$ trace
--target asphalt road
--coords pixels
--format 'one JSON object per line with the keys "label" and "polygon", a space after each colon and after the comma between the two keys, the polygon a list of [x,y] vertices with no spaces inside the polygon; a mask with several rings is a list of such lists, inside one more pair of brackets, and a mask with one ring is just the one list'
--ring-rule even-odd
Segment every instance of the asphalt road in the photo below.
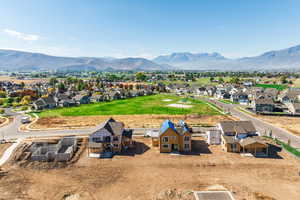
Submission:
{"label": "asphalt road", "polygon": [[[22,139],[32,137],[54,136],[58,136],[77,135],[87,135],[92,133],[98,129],[98,127],[89,128],[85,129],[76,129],[56,130],[34,131],[22,131],[18,128],[22,125],[21,120],[24,115],[25,114],[13,112],[10,108],[5,110],[6,115],[14,117],[13,122],[12,122],[0,128],[0,139],[16,139],[20,138]],[[153,130],[155,129],[139,128],[134,128],[133,131],[134,135],[144,135],[145,132],[149,130]]]}
{"label": "asphalt road", "polygon": [[229,112],[230,112],[232,116],[239,118],[241,120],[245,120],[252,121],[258,132],[262,133],[262,134],[266,132],[267,133],[272,132],[272,134],[282,141],[287,143],[290,138],[291,144],[291,146],[296,147],[294,148],[300,149],[300,137],[295,135],[284,129],[275,126],[271,124],[256,118],[237,109],[239,105],[222,103],[216,100],[206,99],[204,99],[211,102],[224,109],[224,111]]}

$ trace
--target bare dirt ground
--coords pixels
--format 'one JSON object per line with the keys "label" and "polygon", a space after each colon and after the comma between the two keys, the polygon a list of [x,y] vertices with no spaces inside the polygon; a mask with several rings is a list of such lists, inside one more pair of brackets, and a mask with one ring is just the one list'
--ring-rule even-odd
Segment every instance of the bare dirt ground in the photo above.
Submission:
{"label": "bare dirt ground", "polygon": [[118,155],[111,159],[104,159],[88,158],[85,150],[77,162],[64,168],[46,169],[25,168],[17,165],[11,165],[7,166],[8,173],[0,178],[0,199],[44,199],[59,200],[63,199],[104,200],[180,200],[193,200],[192,190],[209,190],[218,188],[222,186],[233,192],[234,197],[238,200],[293,200],[300,199],[300,161],[283,152],[278,152],[277,158],[260,158],[242,157],[238,154],[222,152],[220,146],[211,146],[207,147],[201,138],[194,138],[193,145],[195,151],[194,155],[180,155],[160,154],[157,148],[151,148],[151,139],[135,138],[137,148],[126,155]]}
{"label": "bare dirt ground", "polygon": [[9,81],[19,84],[23,82],[26,84],[32,84],[40,82],[45,82],[49,80],[47,79],[36,78],[30,79],[18,79],[14,77],[4,76],[0,76],[0,81]]}
{"label": "bare dirt ground", "polygon": [[300,136],[300,118],[296,117],[286,117],[272,116],[268,116],[256,115],[256,117],[272,124],[278,127],[284,128],[285,129],[295,134],[296,135]]}
{"label": "bare dirt ground", "polygon": [[229,116],[208,116],[186,115],[117,115],[113,116],[87,116],[65,117],[47,117],[38,119],[38,121],[29,128],[41,129],[54,128],[64,128],[62,129],[68,128],[72,129],[89,127],[98,125],[110,117],[112,117],[118,121],[122,121],[128,128],[133,128],[137,127],[146,128],[157,128],[161,125],[164,120],[169,119],[174,121],[178,121],[184,119],[188,124],[193,125],[199,125],[212,126],[216,125],[219,121],[233,119]]}

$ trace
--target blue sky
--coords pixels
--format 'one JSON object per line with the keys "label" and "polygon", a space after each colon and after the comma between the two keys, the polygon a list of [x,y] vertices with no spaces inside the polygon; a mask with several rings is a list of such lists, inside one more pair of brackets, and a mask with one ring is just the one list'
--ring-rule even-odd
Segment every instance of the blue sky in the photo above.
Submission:
{"label": "blue sky", "polygon": [[280,49],[300,44],[300,0],[294,0],[83,0],[2,0],[0,8],[0,49],[13,49],[45,53],[53,55],[68,56],[94,56],[101,57],[105,56],[120,57],[144,57],[149,58],[174,52],[217,52],[232,58],[257,55],[266,51]]}

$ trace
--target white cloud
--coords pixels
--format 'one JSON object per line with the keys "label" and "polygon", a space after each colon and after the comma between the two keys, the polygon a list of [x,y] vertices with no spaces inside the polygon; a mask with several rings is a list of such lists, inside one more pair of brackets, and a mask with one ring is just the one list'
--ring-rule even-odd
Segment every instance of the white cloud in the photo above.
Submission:
{"label": "white cloud", "polygon": [[8,29],[4,29],[3,32],[6,33],[6,34],[16,38],[28,41],[35,41],[40,39],[41,37],[37,35],[31,34],[27,34],[23,33],[13,30]]}

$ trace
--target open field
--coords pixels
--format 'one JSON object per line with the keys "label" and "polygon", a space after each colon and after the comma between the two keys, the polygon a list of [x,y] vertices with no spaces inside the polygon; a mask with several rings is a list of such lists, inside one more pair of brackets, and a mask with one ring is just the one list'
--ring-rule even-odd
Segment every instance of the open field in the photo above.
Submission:
{"label": "open field", "polygon": [[[117,100],[110,102],[102,102],[98,103],[81,105],[77,107],[64,108],[60,108],[49,110],[43,111],[40,113],[38,113],[40,117],[63,116],[78,116],[101,115],[123,115],[146,114],[164,114],[175,115],[194,114],[217,115],[221,113],[212,108],[204,102],[200,100],[196,100],[189,98],[187,99],[190,103],[191,108],[177,108],[168,106],[169,104],[180,103],[181,100],[185,100],[185,98],[171,95],[158,94],[160,95],[146,96],[138,97],[129,99],[121,100]],[[166,99],[170,99],[172,101],[163,101]]]}
{"label": "open field", "polygon": [[132,150],[133,154],[116,156],[112,159],[103,160],[92,158],[87,158],[86,150],[77,162],[64,168],[46,169],[25,168],[14,165],[7,165],[8,174],[0,178],[0,191],[2,199],[43,199],[60,200],[69,198],[88,200],[102,199],[109,200],[175,200],[194,200],[192,195],[189,195],[191,190],[210,190],[222,186],[232,191],[236,200],[279,200],[300,199],[300,179],[299,172],[300,161],[283,152],[278,152],[278,158],[260,158],[242,157],[238,154],[221,152],[220,146],[206,146],[201,138],[194,138],[193,146],[197,145],[199,148],[195,149],[195,155],[178,156],[167,154],[160,154],[156,148],[151,148],[151,139],[135,138],[137,145],[136,149]]}
{"label": "open field", "polygon": [[104,115],[100,116],[77,116],[71,117],[73,116],[59,117],[47,117],[39,118],[37,122],[32,125],[31,128],[40,129],[56,128],[65,129],[67,128],[72,129],[87,127],[92,127],[98,125],[104,121],[109,117],[113,117],[115,119],[124,123],[126,127],[131,128],[141,127],[148,128],[157,128],[161,125],[164,120],[169,119],[176,122],[183,119],[190,125],[215,126],[219,122],[223,120],[227,120],[234,119],[230,116],[224,115],[206,116],[208,115],[145,115],[115,115],[109,116]]}

